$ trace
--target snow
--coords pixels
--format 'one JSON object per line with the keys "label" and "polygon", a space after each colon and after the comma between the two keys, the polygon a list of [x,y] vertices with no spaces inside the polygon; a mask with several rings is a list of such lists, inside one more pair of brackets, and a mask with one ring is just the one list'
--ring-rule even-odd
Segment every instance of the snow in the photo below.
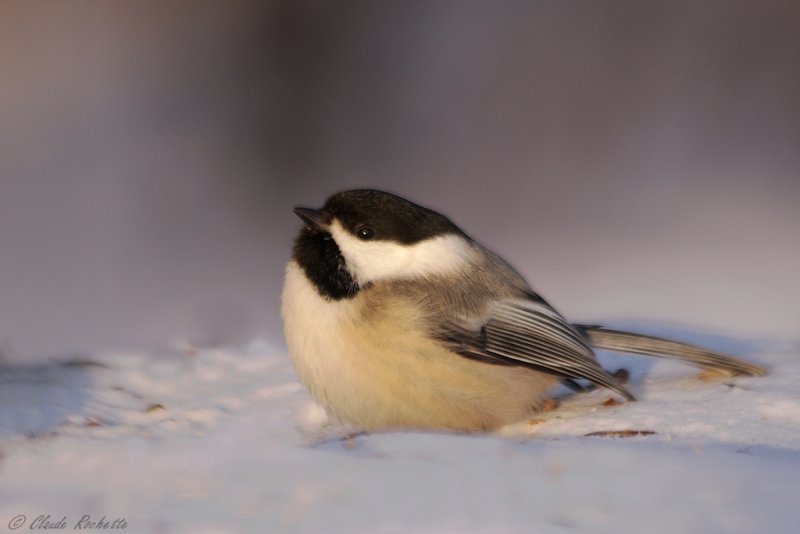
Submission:
{"label": "snow", "polygon": [[[800,489],[800,358],[797,344],[719,338],[694,333],[684,340],[731,351],[770,368],[768,377],[702,381],[693,369],[673,362],[602,354],[603,363],[610,368],[623,366],[631,371],[631,388],[639,402],[616,404],[604,390],[562,397],[559,407],[497,435],[390,433],[341,438],[343,430],[326,421],[297,380],[282,345],[259,342],[240,348],[107,353],[65,357],[38,364],[7,362],[0,364],[0,530],[19,520],[27,530],[38,516],[49,516],[53,523],[65,518],[67,532],[87,513],[92,521],[124,519],[128,532],[193,533],[286,532],[557,533],[564,532],[735,533],[796,531],[800,516],[797,496]],[[630,437],[611,437],[616,432],[642,431]]]}

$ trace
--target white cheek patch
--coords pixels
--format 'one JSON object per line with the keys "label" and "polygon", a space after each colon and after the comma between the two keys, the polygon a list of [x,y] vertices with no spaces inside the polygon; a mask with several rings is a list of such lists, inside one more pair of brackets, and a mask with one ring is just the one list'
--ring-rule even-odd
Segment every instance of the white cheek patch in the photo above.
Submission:
{"label": "white cheek patch", "polygon": [[461,236],[454,234],[439,236],[410,245],[405,245],[390,241],[373,240],[364,242],[346,231],[338,221],[334,220],[329,229],[345,259],[349,270],[358,283],[362,285],[367,283],[390,278],[410,278],[434,274],[443,274],[456,271],[463,267],[473,252],[470,243]]}

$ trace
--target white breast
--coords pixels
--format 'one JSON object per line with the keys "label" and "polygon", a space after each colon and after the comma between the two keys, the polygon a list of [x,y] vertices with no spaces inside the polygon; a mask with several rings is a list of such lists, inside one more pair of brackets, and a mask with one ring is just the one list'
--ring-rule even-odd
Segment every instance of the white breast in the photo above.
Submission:
{"label": "white breast", "polygon": [[329,405],[328,399],[340,396],[338,390],[345,386],[347,372],[344,365],[347,347],[343,335],[352,319],[352,302],[348,300],[337,301],[324,299],[305,276],[301,267],[294,261],[290,261],[287,266],[282,299],[282,314],[288,348],[295,368],[303,384],[309,389],[313,396],[325,406]]}

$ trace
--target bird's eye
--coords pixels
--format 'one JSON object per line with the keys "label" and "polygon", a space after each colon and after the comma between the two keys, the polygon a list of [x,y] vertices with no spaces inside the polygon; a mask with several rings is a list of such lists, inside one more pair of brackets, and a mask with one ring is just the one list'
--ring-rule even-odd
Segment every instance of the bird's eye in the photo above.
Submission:
{"label": "bird's eye", "polygon": [[362,240],[371,240],[374,236],[374,230],[367,226],[361,226],[357,232],[357,236]]}

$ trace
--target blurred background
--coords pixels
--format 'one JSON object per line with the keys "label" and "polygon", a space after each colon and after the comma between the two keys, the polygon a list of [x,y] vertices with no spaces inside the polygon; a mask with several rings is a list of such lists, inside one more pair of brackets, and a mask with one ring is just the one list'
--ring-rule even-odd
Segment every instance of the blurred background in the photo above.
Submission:
{"label": "blurred background", "polygon": [[290,209],[296,205],[318,206],[335,190],[363,186],[387,189],[447,214],[469,233],[511,261],[533,285],[571,319],[587,321],[662,321],[741,336],[800,337],[800,3],[793,1],[486,1],[376,2],[291,0],[254,2],[152,1],[3,1],[0,5],[0,352],[9,357],[44,357],[67,352],[183,342],[205,345],[237,343],[260,337],[282,343],[279,303],[283,267],[299,224]]}

